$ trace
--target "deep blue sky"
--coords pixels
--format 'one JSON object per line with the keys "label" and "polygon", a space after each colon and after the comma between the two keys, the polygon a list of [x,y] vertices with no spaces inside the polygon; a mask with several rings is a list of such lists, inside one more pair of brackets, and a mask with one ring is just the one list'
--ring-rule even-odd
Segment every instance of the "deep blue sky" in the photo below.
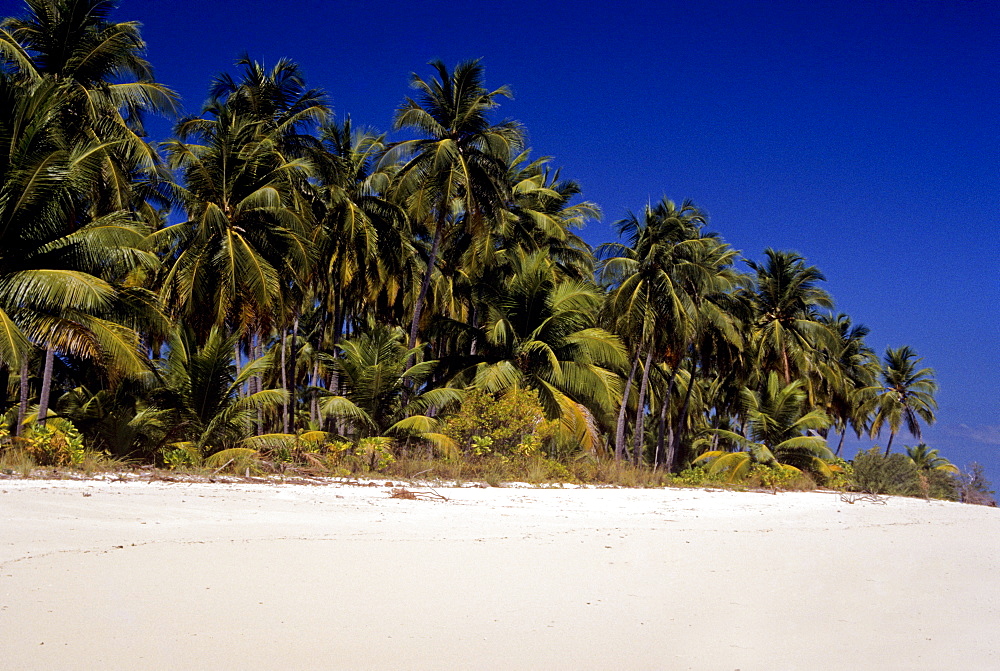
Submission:
{"label": "deep blue sky", "polygon": [[[692,199],[711,214],[711,227],[748,257],[757,259],[766,246],[797,250],[825,273],[839,309],[871,328],[870,344],[880,352],[887,346],[913,345],[940,382],[938,424],[924,432],[925,441],[961,465],[978,458],[1000,485],[1000,247],[997,223],[1000,199],[1000,9],[993,0],[588,3],[572,2],[356,2],[229,0],[210,2],[122,0],[118,19],[141,21],[158,78],[181,93],[188,111],[199,109],[211,78],[244,51],[269,65],[282,56],[300,62],[311,84],[327,90],[338,114],[350,114],[356,123],[389,130],[393,112],[407,94],[410,72],[431,76],[427,61],[484,58],[488,86],[511,85],[516,98],[504,104],[501,113],[525,123],[536,154],[551,155],[605,212],[605,222],[590,226],[583,235],[593,245],[613,238],[613,221],[661,196]],[[0,16],[20,12],[20,2],[0,0]],[[916,443],[906,434],[897,444]]]}

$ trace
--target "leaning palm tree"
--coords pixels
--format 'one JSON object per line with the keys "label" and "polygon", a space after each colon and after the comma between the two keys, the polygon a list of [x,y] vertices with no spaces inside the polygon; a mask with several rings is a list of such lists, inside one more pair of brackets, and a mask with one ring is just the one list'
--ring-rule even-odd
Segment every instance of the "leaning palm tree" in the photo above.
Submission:
{"label": "leaning palm tree", "polygon": [[877,436],[885,426],[889,426],[890,434],[885,453],[888,457],[895,436],[904,424],[910,434],[919,440],[921,436],[920,419],[929,424],[934,424],[937,405],[934,395],[938,388],[932,368],[916,368],[922,359],[917,357],[915,352],[909,345],[898,348],[888,348],[885,353],[881,373],[881,388],[871,402],[873,406],[873,417],[870,430],[871,437]]}
{"label": "leaning palm tree", "polygon": [[741,394],[743,415],[749,428],[749,437],[730,430],[716,429],[712,432],[739,447],[738,451],[731,452],[716,450],[703,453],[694,463],[707,463],[710,473],[725,473],[730,481],[736,481],[746,476],[754,463],[794,471],[811,471],[828,477],[832,472],[827,461],[834,458],[823,437],[805,434],[828,427],[831,420],[823,413],[816,410],[805,411],[806,394],[800,379],[783,386],[776,371],[771,371],[763,388],[759,391],[744,387]]}
{"label": "leaning palm tree", "polygon": [[510,198],[510,186],[507,177],[507,162],[522,146],[521,126],[512,120],[493,124],[488,116],[498,105],[499,97],[510,97],[510,91],[505,87],[490,91],[483,84],[483,68],[479,61],[462,62],[451,73],[441,61],[432,61],[439,78],[426,81],[414,73],[411,84],[418,92],[416,98],[409,98],[397,111],[394,128],[417,132],[421,137],[396,143],[386,152],[383,162],[393,163],[402,158],[395,190],[396,197],[406,204],[414,221],[422,227],[430,241],[423,278],[413,306],[408,346],[415,347],[428,293],[443,244],[449,234],[460,226],[470,233],[475,244],[492,222],[499,218]]}

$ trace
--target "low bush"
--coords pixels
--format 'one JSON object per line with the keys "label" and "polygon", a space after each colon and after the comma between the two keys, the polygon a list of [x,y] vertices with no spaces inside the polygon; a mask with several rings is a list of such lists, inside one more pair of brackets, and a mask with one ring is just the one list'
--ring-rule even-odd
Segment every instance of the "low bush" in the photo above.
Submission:
{"label": "low bush", "polygon": [[876,446],[869,450],[860,452],[853,461],[853,479],[851,490],[879,494],[905,496],[919,496],[922,492],[918,467],[904,454],[892,454],[887,457],[882,455],[879,447]]}

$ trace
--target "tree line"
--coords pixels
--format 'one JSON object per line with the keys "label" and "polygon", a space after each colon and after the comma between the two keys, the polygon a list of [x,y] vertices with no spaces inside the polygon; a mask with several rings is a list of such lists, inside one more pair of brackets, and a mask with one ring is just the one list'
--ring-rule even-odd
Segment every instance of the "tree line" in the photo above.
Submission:
{"label": "tree line", "polygon": [[[286,59],[269,66],[244,57],[209,84],[209,100],[197,115],[178,118],[179,96],[154,78],[138,23],[112,21],[113,3],[101,0],[28,0],[23,15],[0,22],[0,413],[10,435],[77,430],[87,446],[111,455],[167,464],[195,463],[215,455],[274,455],[305,444],[313,454],[363,447],[368,455],[426,454],[433,459],[475,459],[499,446],[475,420],[491,402],[529,418],[504,458],[529,450],[557,463],[605,459],[675,473],[694,467],[734,482],[753,473],[807,474],[820,483],[836,476],[845,435],[887,436],[886,455],[904,430],[916,437],[935,417],[935,375],[908,345],[876,353],[864,342],[869,330],[836,310],[819,269],[795,252],[766,248],[760,261],[747,260],[709,228],[707,213],[690,200],[652,202],[617,220],[618,240],[591,248],[578,231],[603,214],[548,157],[531,155],[521,123],[498,116],[509,89],[487,87],[481,62],[432,63],[426,75],[414,74],[387,135],[333,116],[326,92],[308,86],[298,65]],[[171,138],[153,143],[143,125],[150,113],[176,117]]]}

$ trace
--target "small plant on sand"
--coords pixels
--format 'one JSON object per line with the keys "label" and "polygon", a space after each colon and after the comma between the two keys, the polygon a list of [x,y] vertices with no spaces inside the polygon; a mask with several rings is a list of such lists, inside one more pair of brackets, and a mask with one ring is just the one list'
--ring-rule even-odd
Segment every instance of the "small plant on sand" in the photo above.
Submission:
{"label": "small plant on sand", "polygon": [[354,456],[360,459],[366,468],[370,471],[383,471],[396,460],[392,450],[394,439],[387,437],[369,437],[360,439],[354,449]]}
{"label": "small plant on sand", "polygon": [[64,419],[49,419],[43,424],[34,424],[19,442],[25,451],[39,466],[78,466],[83,460],[86,452],[82,436],[72,423]]}
{"label": "small plant on sand", "polygon": [[499,397],[476,389],[466,395],[460,410],[445,423],[442,433],[453,441],[466,458],[482,458],[494,456],[509,459],[527,458],[540,453],[544,444],[554,433],[557,421],[547,420],[536,391],[514,387]]}

